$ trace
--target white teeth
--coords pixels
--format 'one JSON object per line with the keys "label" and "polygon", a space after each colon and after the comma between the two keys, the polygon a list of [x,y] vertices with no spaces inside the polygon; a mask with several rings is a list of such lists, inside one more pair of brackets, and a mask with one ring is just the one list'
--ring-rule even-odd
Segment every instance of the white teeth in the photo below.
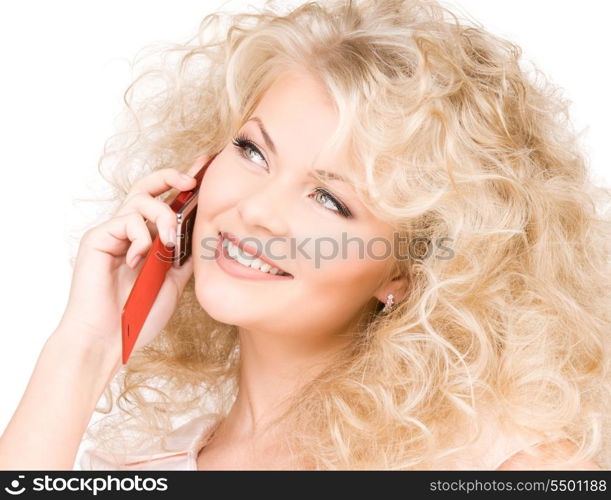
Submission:
{"label": "white teeth", "polygon": [[237,261],[241,264],[249,268],[252,261],[253,260],[243,258],[241,254],[238,254],[236,258]]}
{"label": "white teeth", "polygon": [[242,251],[234,243],[223,237],[222,246],[223,248],[227,248],[227,252],[229,256],[244,266],[254,268],[266,273],[270,273],[274,275],[280,274],[280,270],[265,263],[260,258],[256,258],[252,255]]}
{"label": "white teeth", "polygon": [[236,247],[229,244],[227,248],[228,252],[228,253],[232,258],[236,259],[239,253],[239,251]]}

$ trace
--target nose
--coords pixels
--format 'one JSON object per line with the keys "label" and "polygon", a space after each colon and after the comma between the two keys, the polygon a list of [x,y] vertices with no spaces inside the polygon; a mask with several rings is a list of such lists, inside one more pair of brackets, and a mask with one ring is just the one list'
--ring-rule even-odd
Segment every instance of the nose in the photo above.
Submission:
{"label": "nose", "polygon": [[237,207],[238,212],[244,224],[255,234],[257,230],[266,232],[273,235],[283,235],[287,234],[288,226],[286,217],[287,207],[282,191],[285,190],[276,182],[270,181],[264,188],[257,184],[251,193],[244,196],[238,204]]}

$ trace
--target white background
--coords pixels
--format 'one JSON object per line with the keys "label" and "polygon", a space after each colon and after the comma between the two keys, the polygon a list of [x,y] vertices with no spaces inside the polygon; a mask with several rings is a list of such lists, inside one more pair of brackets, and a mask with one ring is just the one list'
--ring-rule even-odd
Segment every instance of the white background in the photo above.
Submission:
{"label": "white background", "polygon": [[[0,432],[5,428],[21,398],[42,347],[60,319],[66,303],[71,277],[70,257],[75,254],[84,214],[82,205],[72,200],[97,194],[103,184],[96,170],[105,139],[114,132],[114,120],[122,106],[122,94],[131,80],[130,63],[140,48],[155,42],[183,42],[194,34],[202,17],[223,4],[220,0],[132,1],[22,0],[0,3],[0,117],[2,164],[0,175],[4,193],[1,200],[4,244],[0,248],[3,269],[0,287],[3,323],[0,338]],[[611,169],[609,152],[611,109],[609,59],[611,32],[608,24],[610,7],[607,1],[525,0],[460,0],[444,2],[473,16],[488,29],[521,45],[526,59],[531,60],[565,91],[572,103],[573,120],[578,130],[587,128],[584,141],[597,182],[611,186]],[[243,5],[260,4],[259,0],[225,2],[232,10]]]}

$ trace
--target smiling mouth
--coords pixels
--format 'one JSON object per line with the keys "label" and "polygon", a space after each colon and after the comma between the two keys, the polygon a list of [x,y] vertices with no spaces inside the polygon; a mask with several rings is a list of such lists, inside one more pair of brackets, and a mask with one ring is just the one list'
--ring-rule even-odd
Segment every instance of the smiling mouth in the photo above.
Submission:
{"label": "smiling mouth", "polygon": [[293,275],[285,271],[262,256],[257,256],[254,251],[239,244],[236,237],[229,233],[218,232],[218,235],[221,240],[221,248],[226,251],[229,257],[244,266],[258,271],[263,273],[280,276],[284,276],[293,278]]}

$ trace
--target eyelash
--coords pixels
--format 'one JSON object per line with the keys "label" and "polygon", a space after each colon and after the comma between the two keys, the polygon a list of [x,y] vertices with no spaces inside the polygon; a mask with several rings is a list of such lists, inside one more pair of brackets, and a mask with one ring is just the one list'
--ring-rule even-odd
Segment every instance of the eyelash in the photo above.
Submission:
{"label": "eyelash", "polygon": [[[233,139],[232,143],[241,156],[248,160],[249,160],[245,153],[245,149],[248,148],[257,153],[267,163],[265,157],[254,143],[248,139],[243,135],[239,135]],[[352,218],[352,215],[350,211],[344,204],[323,188],[318,187],[314,189],[316,195],[320,194],[324,196],[332,202],[336,206],[337,210],[330,209],[326,207],[325,208],[346,218]]]}

